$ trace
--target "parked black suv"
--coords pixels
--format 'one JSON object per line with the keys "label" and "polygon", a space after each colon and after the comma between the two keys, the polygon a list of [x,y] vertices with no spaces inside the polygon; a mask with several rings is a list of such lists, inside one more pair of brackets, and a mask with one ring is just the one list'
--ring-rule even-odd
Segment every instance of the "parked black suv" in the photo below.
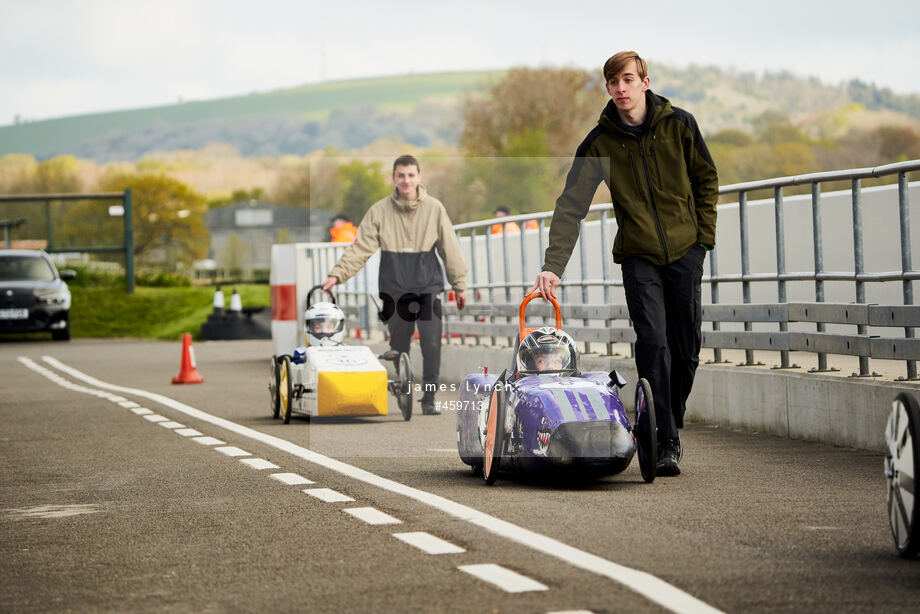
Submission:
{"label": "parked black suv", "polygon": [[71,295],[65,280],[73,279],[76,275],[75,271],[67,269],[59,272],[46,253],[39,250],[8,250],[0,250],[0,333],[50,331],[54,340],[69,340],[71,336],[69,321],[69,311],[71,303]]}

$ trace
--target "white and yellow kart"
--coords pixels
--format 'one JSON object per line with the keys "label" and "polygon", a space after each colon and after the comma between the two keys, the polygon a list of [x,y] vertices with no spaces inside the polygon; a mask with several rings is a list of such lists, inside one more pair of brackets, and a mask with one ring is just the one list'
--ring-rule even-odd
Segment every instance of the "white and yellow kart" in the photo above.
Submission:
{"label": "white and yellow kart", "polygon": [[[407,354],[390,351],[378,357],[366,346],[336,345],[308,345],[303,352],[295,351],[294,355],[275,355],[271,357],[269,387],[272,416],[288,424],[295,413],[309,418],[324,416],[372,416],[388,414],[387,391],[393,392],[404,420],[411,420],[412,406],[411,365]],[[311,307],[311,295],[321,286],[314,286],[307,295],[307,310]],[[389,371],[380,360],[392,364]],[[329,292],[331,303],[335,304],[335,297]]]}

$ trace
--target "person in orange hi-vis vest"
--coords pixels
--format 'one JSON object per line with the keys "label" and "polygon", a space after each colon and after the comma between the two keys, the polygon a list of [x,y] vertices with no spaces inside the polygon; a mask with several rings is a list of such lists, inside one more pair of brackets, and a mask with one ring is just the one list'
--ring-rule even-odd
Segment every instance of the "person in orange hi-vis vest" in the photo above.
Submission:
{"label": "person in orange hi-vis vest", "polygon": [[[520,226],[515,222],[508,222],[503,225],[502,223],[492,224],[490,234],[502,234],[504,228],[509,234],[520,233]],[[506,206],[502,205],[495,209],[493,216],[495,218],[501,218],[510,215],[510,209]]]}
{"label": "person in orange hi-vis vest", "polygon": [[355,241],[357,233],[357,228],[349,219],[345,214],[338,214],[333,219],[332,226],[329,230],[332,242],[344,242],[351,243]]}

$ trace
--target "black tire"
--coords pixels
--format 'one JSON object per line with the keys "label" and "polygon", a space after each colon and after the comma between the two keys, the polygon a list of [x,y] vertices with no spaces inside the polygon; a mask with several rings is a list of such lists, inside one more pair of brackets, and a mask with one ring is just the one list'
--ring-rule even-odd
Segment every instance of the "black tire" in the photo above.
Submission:
{"label": "black tire", "polygon": [[275,420],[279,417],[280,411],[279,380],[279,364],[278,357],[273,355],[270,361],[270,378],[269,382],[270,406],[272,416]]}
{"label": "black tire", "polygon": [[405,421],[409,421],[412,416],[412,404],[413,394],[411,380],[411,364],[407,353],[400,353],[396,362],[396,377],[397,383],[395,391],[398,406]]}
{"label": "black tire", "polygon": [[289,356],[285,355],[278,360],[279,368],[279,375],[278,386],[279,396],[280,414],[284,424],[289,424],[291,419],[292,409],[293,386],[291,375],[291,362]]}
{"label": "black tire", "polygon": [[504,388],[506,377],[506,372],[499,377],[494,386],[487,411],[485,445],[483,460],[483,477],[487,485],[492,485],[496,481],[500,466],[504,445],[505,436],[504,429],[505,401],[506,396]]}
{"label": "black tire", "polygon": [[637,446],[637,453],[640,471],[645,482],[650,484],[655,479],[658,456],[657,423],[653,398],[648,381],[641,377],[637,383],[634,410],[633,430]]}
{"label": "black tire", "polygon": [[[915,487],[918,467],[920,467],[920,402],[914,394],[902,392],[896,397],[886,428],[886,453],[885,462],[887,493],[887,503],[889,522],[896,548],[902,557],[913,558],[920,552],[920,508],[917,504],[916,491]],[[905,500],[904,494],[911,495]]]}

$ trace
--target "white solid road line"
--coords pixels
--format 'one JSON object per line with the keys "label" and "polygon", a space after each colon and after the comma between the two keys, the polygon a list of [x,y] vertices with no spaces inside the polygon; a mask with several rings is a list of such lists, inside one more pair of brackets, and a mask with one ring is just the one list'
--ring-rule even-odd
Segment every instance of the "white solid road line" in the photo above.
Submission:
{"label": "white solid road line", "polygon": [[213,448],[217,451],[221,453],[231,457],[250,456],[250,453],[237,447],[231,446],[224,446],[222,447]]}
{"label": "white solid road line", "polygon": [[253,468],[258,470],[269,469],[277,469],[281,467],[264,459],[260,458],[246,458],[244,459],[240,459],[240,463],[241,462],[248,465]]}
{"label": "white solid road line", "polygon": [[175,432],[185,437],[193,437],[202,436],[203,434],[195,429],[191,428],[183,428],[181,429],[177,429]]}
{"label": "white solid road line", "polygon": [[445,554],[462,553],[466,550],[447,541],[425,532],[408,532],[404,533],[394,533],[393,536],[402,541],[432,555]]}
{"label": "white solid road line", "polygon": [[328,488],[314,488],[312,489],[304,489],[303,492],[311,496],[328,503],[343,502],[354,502],[353,498]]}
{"label": "white solid road line", "polygon": [[304,485],[313,484],[314,482],[296,473],[276,473],[269,476],[272,478],[288,485]]}
{"label": "white solid road line", "polygon": [[[50,356],[44,356],[43,360],[55,368],[85,383],[101,388],[133,395],[154,401],[181,413],[267,445],[346,476],[417,501],[529,548],[568,563],[576,567],[615,581],[669,610],[684,613],[716,614],[721,611],[649,573],[630,568],[568,545],[554,539],[437,495],[385,478],[279,438],[213,415],[157,393],[107,383],[86,374]],[[63,379],[28,358],[19,357],[21,363],[39,373],[47,370],[49,379]]]}
{"label": "white solid road line", "polygon": [[460,565],[458,569],[494,585],[507,592],[514,593],[549,590],[547,586],[511,570],[495,564]]}
{"label": "white solid road line", "polygon": [[362,507],[345,509],[343,511],[371,525],[396,524],[400,524],[402,521],[373,507]]}

